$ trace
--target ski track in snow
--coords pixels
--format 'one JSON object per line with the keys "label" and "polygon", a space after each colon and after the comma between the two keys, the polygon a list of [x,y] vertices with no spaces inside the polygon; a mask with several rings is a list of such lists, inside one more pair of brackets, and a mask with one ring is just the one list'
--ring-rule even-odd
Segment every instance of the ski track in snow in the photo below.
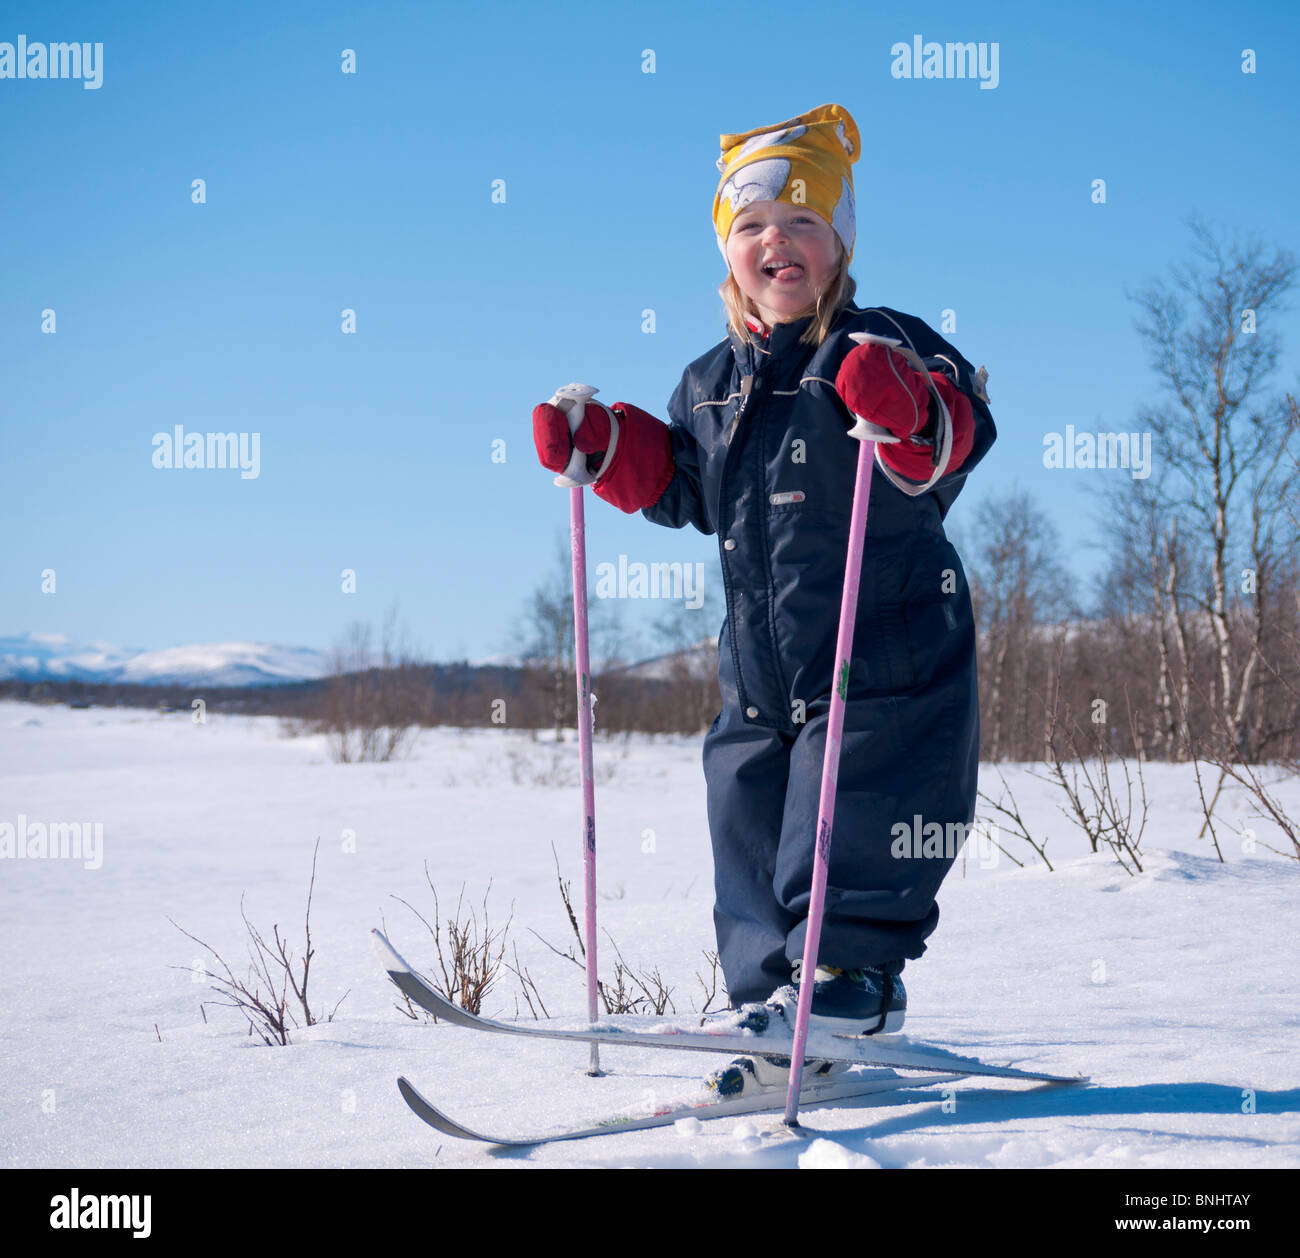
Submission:
{"label": "ski track in snow", "polygon": [[[576,786],[577,748],[498,729],[424,731],[408,758],[388,765],[334,765],[320,737],[284,737],[276,719],[89,709],[0,702],[0,823],[99,822],[104,829],[101,867],[70,859],[0,859],[0,1154],[3,1166],[457,1166],[1148,1167],[1295,1166],[1300,1160],[1296,907],[1300,868],[1223,830],[1225,865],[1205,838],[1190,766],[1147,766],[1151,810],[1137,877],[1087,846],[1057,809],[1054,788],[1014,766],[1003,770],[1057,870],[959,860],[940,892],[942,919],[924,958],[908,963],[908,1036],[996,1062],[1092,1076],[1084,1089],[970,1079],[873,1103],[804,1111],[804,1135],[784,1131],[778,1115],[753,1116],[507,1152],[439,1137],[406,1110],[394,1082],[403,1073],[457,1121],[502,1135],[536,1132],[690,1095],[720,1057],[652,1050],[601,1050],[607,1078],[586,1078],[586,1046],[478,1035],[405,1017],[369,946],[368,929],[380,924],[415,965],[436,976],[432,939],[399,895],[432,920],[426,863],[447,916],[461,890],[480,917],[485,891],[493,929],[505,924],[552,1017],[576,1020],[586,1010],[582,973],[537,938],[567,949],[573,941],[556,883],[552,844],[581,911],[581,802]],[[601,973],[612,971],[608,929],[631,967],[659,969],[681,1013],[700,1008],[712,939],[712,875],[698,737],[596,741]],[[291,1047],[262,1047],[234,1010],[210,1004],[201,951],[168,918],[214,946],[242,973],[247,952],[239,905],[267,935],[277,922],[299,953],[312,847],[321,840],[312,915],[312,1005],[329,1007],[348,990],[335,1020],[296,1032]],[[1281,840],[1236,788],[1225,788],[1220,815],[1277,847]],[[483,1005],[488,1016],[528,1016],[515,977],[506,973]],[[1300,782],[1277,787],[1293,814],[1300,814]]]}

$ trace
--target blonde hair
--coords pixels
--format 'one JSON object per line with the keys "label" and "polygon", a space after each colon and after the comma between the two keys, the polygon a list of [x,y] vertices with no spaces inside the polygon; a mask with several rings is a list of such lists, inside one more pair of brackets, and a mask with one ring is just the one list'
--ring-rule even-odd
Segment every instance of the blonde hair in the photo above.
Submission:
{"label": "blonde hair", "polygon": [[[836,236],[838,251],[837,266],[828,283],[816,292],[815,300],[811,308],[812,320],[800,339],[801,343],[820,346],[839,312],[856,294],[856,281],[849,275],[847,256],[841,240]],[[751,336],[744,317],[761,318],[754,304],[741,290],[730,270],[718,290],[723,302],[729,327],[743,339]],[[806,310],[796,317],[806,317],[810,310]]]}

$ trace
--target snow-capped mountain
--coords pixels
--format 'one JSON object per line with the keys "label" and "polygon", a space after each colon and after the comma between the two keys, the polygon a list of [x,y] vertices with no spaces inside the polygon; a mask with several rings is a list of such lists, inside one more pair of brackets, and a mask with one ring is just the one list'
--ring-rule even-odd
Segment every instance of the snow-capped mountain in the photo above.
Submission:
{"label": "snow-capped mountain", "polygon": [[[78,681],[88,684],[247,686],[275,685],[310,680],[328,675],[332,670],[332,653],[327,650],[246,642],[196,644],[149,650],[100,642],[79,643],[62,634],[30,633],[0,638],[0,680],[45,681]],[[604,669],[602,673],[657,681],[678,675],[684,664],[688,672],[711,675],[717,664],[716,638],[707,638],[692,647]],[[525,662],[515,653],[503,652],[466,661],[472,667],[520,668]]]}
{"label": "snow-capped mountain", "polygon": [[669,679],[680,675],[683,670],[691,674],[707,677],[712,676],[717,667],[717,636],[703,639],[694,645],[622,666],[606,669],[606,675],[618,675],[649,680]]}
{"label": "snow-capped mountain", "polygon": [[330,672],[329,652],[309,648],[241,642],[187,645],[156,650],[124,647],[100,642],[81,644],[59,634],[30,633],[11,637],[0,637],[0,678],[33,681],[80,681],[91,683],[171,684],[225,686],[273,685],[312,679]]}

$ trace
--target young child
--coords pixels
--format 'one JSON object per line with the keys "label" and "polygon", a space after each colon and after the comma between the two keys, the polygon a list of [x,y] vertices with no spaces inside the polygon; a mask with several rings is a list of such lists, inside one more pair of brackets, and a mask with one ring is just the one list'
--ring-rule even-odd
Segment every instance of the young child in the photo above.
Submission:
{"label": "young child", "polygon": [[[727,612],[718,640],[721,711],[704,739],[703,757],[715,871],[717,945],[731,1003],[793,1000],[810,901],[815,834],[858,443],[846,435],[857,414],[888,433],[876,445],[813,1006],[813,1023],[851,1034],[899,1030],[907,1003],[900,975],[906,960],[920,957],[940,915],[934,898],[954,855],[931,838],[974,820],[978,748],[975,634],[968,587],[959,557],[944,535],[943,517],[996,434],[980,372],[920,319],[885,307],[858,308],[848,270],[856,235],[851,165],[860,157],[859,132],[847,109],[830,103],[773,127],[722,136],[712,222],[729,272],[721,288],[729,336],[687,367],[668,404],[669,425],[628,403],[589,404],[573,438],[564,413],[547,403],[533,410],[534,436],[543,466],[559,472],[581,451],[598,497],[659,524],[718,535]],[[923,376],[892,349],[849,339],[854,330],[893,337],[919,354],[946,405],[951,427]]]}

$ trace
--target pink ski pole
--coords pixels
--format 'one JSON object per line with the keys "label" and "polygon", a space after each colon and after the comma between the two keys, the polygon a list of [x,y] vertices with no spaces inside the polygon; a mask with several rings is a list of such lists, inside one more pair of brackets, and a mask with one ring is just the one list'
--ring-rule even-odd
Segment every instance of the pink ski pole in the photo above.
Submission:
{"label": "pink ski pole", "polygon": [[[856,423],[848,432],[859,441],[849,538],[827,729],[816,836],[811,894],[800,976],[793,1050],[784,1123],[798,1127],[798,1109],[824,907],[845,708],[847,699],[855,622],[876,441],[897,441],[891,433],[856,415]],[[903,348],[899,341],[867,333],[851,333],[850,338],[861,343],[878,343],[897,350],[930,381],[929,372],[915,353]],[[932,381],[931,392],[939,396]]]}
{"label": "pink ski pole", "polygon": [[[585,939],[588,1021],[595,1024],[598,1014],[598,997],[593,752],[593,697],[590,685],[585,546],[584,486],[595,478],[586,469],[586,456],[575,449],[566,471],[554,479],[557,485],[570,488],[570,529],[574,607],[580,773],[584,812],[583,833],[585,908]],[[586,402],[599,390],[576,382],[560,389],[550,401],[567,415],[571,434],[582,422]],[[590,1045],[589,1075],[601,1075],[597,1044]]]}

